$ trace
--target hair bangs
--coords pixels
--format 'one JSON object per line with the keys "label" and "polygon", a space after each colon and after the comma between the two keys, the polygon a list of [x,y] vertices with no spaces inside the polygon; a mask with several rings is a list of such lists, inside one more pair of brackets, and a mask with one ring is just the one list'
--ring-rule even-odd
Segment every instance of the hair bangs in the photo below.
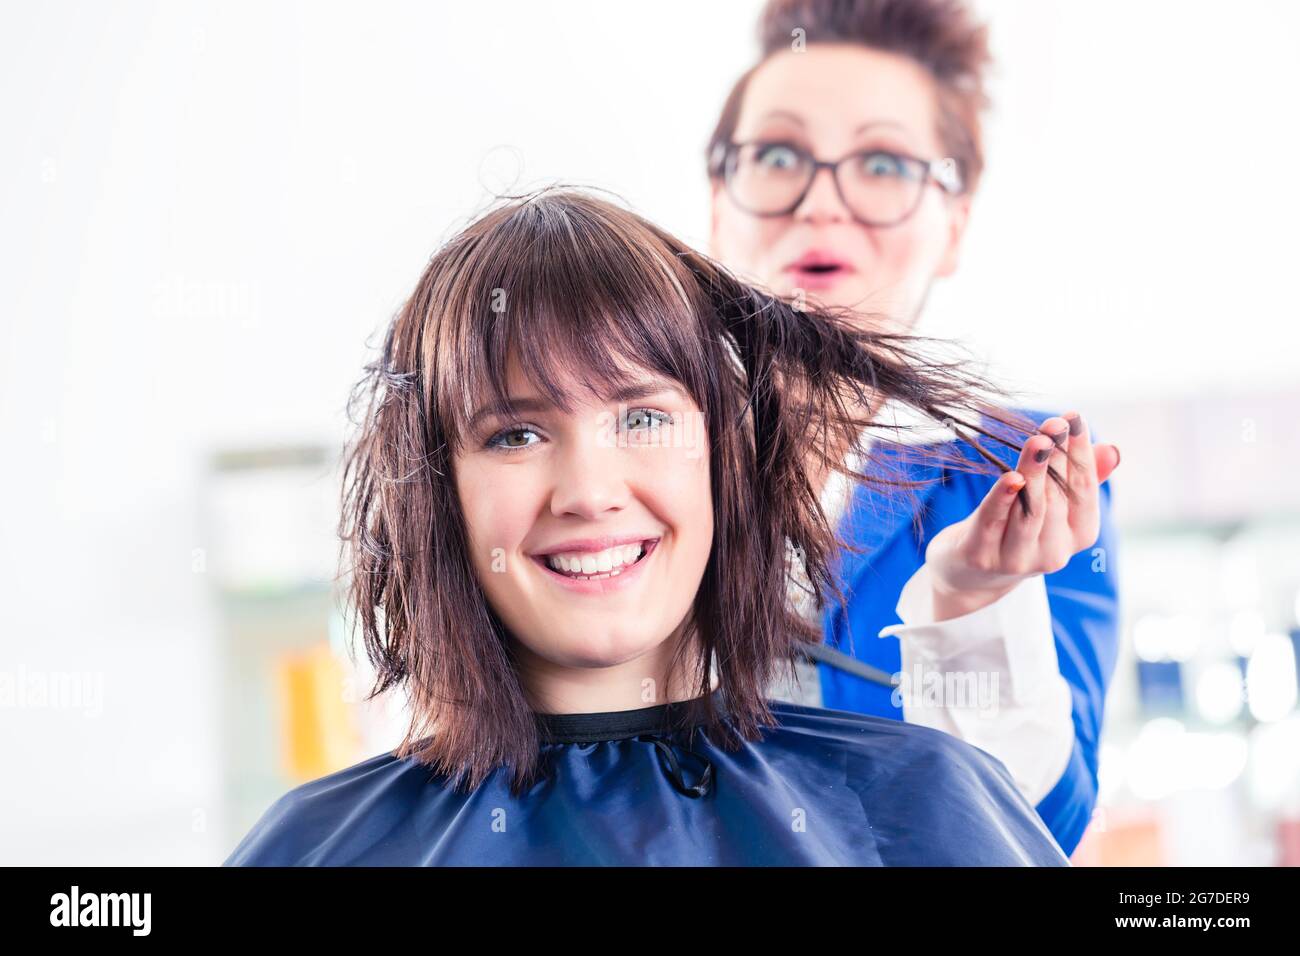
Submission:
{"label": "hair bangs", "polygon": [[608,204],[575,202],[571,196],[553,202],[544,194],[502,216],[485,218],[483,233],[465,254],[447,262],[451,275],[443,306],[433,305],[440,324],[430,344],[438,356],[437,411],[453,450],[469,437],[476,408],[492,407],[511,417],[510,371],[515,367],[545,401],[565,412],[573,412],[579,388],[598,401],[645,378],[644,372],[677,383],[705,410],[717,375],[711,373],[703,304],[690,272],[664,243],[635,216]]}

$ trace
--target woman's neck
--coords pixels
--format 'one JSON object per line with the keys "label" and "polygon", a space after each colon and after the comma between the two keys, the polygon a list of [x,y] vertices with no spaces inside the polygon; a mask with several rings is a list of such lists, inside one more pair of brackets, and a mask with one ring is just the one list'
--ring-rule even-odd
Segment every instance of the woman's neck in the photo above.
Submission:
{"label": "woman's neck", "polygon": [[[673,652],[681,634],[680,630],[645,653],[629,660],[614,664],[578,664],[555,661],[537,654],[515,641],[516,660],[525,695],[534,711],[541,713],[572,714],[622,711],[695,698],[701,695],[699,687],[679,674],[670,674]],[[709,690],[717,689],[717,674],[710,670]],[[696,659],[688,654],[683,659],[690,661]]]}

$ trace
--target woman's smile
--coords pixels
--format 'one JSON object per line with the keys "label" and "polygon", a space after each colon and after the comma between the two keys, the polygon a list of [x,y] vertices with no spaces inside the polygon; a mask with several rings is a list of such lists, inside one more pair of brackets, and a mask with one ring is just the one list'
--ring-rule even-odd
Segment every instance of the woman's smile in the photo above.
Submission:
{"label": "woman's smile", "polygon": [[654,537],[619,545],[599,551],[584,551],[565,546],[565,550],[530,556],[545,578],[557,586],[577,594],[599,596],[622,590],[642,579],[645,565],[656,551],[661,538]]}

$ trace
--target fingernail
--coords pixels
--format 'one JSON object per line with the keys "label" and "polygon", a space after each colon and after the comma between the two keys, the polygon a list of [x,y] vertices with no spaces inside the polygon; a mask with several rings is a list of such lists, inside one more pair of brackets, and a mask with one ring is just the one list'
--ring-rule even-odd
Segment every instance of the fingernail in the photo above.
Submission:
{"label": "fingernail", "polygon": [[1038,463],[1046,462],[1052,453],[1052,448],[1044,448],[1035,453],[1034,460]]}
{"label": "fingernail", "polygon": [[1070,429],[1063,429],[1057,434],[1049,436],[1058,447],[1064,447],[1067,437],[1070,433]]}
{"label": "fingernail", "polygon": [[1069,425],[1069,434],[1072,436],[1077,436],[1083,431],[1082,417],[1076,414],[1067,418]]}
{"label": "fingernail", "polygon": [[1115,447],[1116,457],[1116,467],[1118,467],[1121,458],[1120,453],[1118,446],[1112,446]]}

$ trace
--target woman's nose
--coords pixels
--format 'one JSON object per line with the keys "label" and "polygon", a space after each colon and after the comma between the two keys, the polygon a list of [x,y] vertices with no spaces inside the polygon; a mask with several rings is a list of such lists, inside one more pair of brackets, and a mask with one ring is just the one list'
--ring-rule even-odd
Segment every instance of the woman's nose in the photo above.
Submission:
{"label": "woman's nose", "polygon": [[555,465],[552,476],[551,511],[556,516],[576,516],[594,520],[612,510],[618,510],[625,506],[630,494],[620,454],[627,455],[628,449],[602,447],[602,442],[594,440],[589,443],[572,445],[554,458]]}
{"label": "woman's nose", "polygon": [[840,197],[832,169],[822,168],[817,170],[806,194],[794,213],[796,219],[812,222],[835,222],[846,221],[852,218]]}

